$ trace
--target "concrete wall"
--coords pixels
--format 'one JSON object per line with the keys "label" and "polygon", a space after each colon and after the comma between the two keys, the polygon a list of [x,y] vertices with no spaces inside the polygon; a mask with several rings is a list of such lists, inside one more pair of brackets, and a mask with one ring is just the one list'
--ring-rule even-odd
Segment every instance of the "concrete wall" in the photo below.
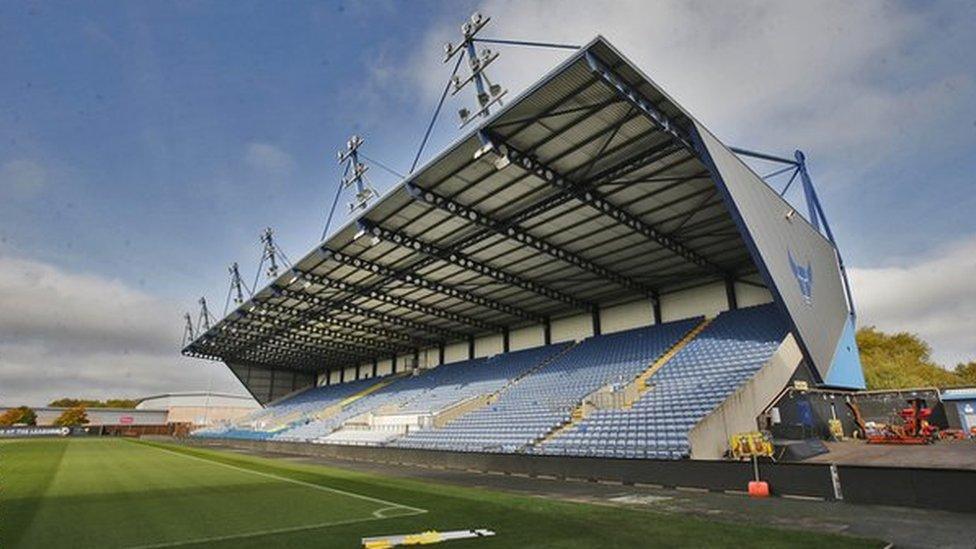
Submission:
{"label": "concrete wall", "polygon": [[377,376],[381,376],[388,375],[392,372],[392,363],[391,359],[387,358],[378,361]]}
{"label": "concrete wall", "polygon": [[485,357],[495,355],[503,352],[503,336],[500,334],[477,338],[475,341],[475,357]]}
{"label": "concrete wall", "polygon": [[728,301],[724,282],[719,282],[712,284],[661,296],[662,318],[664,322],[684,319],[700,315],[712,317],[723,311],[728,310]]}
{"label": "concrete wall", "polygon": [[721,459],[728,449],[729,436],[739,433],[757,430],[756,418],[769,403],[785,388],[796,369],[802,361],[802,354],[792,334],[788,334],[774,355],[756,374],[751,380],[744,384],[717,408],[695,425],[689,434],[692,459]]}
{"label": "concrete wall", "polygon": [[371,377],[372,373],[372,363],[365,363],[360,365],[359,369],[360,373],[359,375],[359,379],[367,379]]}
{"label": "concrete wall", "polygon": [[413,353],[407,353],[398,355],[397,362],[397,372],[406,371],[414,367],[414,357]]}
{"label": "concrete wall", "polygon": [[450,363],[468,360],[468,342],[464,341],[447,345],[445,349],[445,363]]}
{"label": "concrete wall", "polygon": [[612,333],[654,324],[653,308],[650,300],[641,300],[605,308],[600,311],[601,327],[602,333]]}
{"label": "concrete wall", "polygon": [[769,303],[773,301],[771,292],[765,288],[759,288],[748,284],[736,283],[735,288],[738,306],[745,307]]}
{"label": "concrete wall", "polygon": [[544,344],[544,327],[541,325],[533,325],[511,331],[509,336],[510,344],[510,350],[513,351],[540,346]]}
{"label": "concrete wall", "polygon": [[419,367],[424,368],[432,368],[440,365],[439,360],[439,349],[435,347],[422,349],[419,354]]}
{"label": "concrete wall", "polygon": [[556,343],[565,341],[580,340],[593,335],[592,324],[592,317],[589,313],[551,320],[551,327],[552,343]]}

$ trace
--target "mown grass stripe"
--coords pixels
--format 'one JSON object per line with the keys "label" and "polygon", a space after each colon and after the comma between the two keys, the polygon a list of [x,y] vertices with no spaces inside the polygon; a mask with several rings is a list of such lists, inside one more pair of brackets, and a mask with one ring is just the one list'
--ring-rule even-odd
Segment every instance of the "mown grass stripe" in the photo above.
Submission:
{"label": "mown grass stripe", "polygon": [[235,470],[237,471],[320,490],[381,504],[387,506],[386,509],[393,508],[400,508],[413,511],[417,514],[426,513],[427,510],[339,489],[327,486],[303,481],[234,465],[200,456],[176,451],[153,444],[142,444],[142,445],[173,455]]}

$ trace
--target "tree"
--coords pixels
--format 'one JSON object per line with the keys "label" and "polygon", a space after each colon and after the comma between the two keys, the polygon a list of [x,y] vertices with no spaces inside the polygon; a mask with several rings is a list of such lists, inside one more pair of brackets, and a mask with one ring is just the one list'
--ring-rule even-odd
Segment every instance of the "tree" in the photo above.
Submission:
{"label": "tree", "polygon": [[20,407],[9,409],[0,416],[0,426],[10,426],[20,424],[28,425],[32,426],[36,425],[37,420],[36,413],[30,408],[26,406],[20,406]]}
{"label": "tree", "polygon": [[76,406],[64,411],[53,423],[54,426],[65,427],[76,427],[90,423],[87,414],[85,406]]}
{"label": "tree", "polygon": [[964,364],[961,363],[956,366],[955,373],[966,385],[976,385],[976,361],[972,361]]}
{"label": "tree", "polygon": [[917,335],[904,332],[893,334],[887,334],[870,326],[859,329],[856,336],[868,389],[896,389],[916,387],[950,387],[967,384],[958,373],[943,368],[931,360],[931,347]]}

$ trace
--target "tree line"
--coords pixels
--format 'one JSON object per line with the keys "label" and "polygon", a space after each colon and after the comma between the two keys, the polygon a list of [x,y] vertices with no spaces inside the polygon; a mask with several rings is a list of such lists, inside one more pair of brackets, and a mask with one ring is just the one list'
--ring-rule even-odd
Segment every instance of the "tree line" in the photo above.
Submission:
{"label": "tree line", "polygon": [[859,329],[856,336],[868,389],[899,389],[919,387],[931,387],[946,388],[966,386],[976,386],[976,360],[958,364],[951,370],[943,367],[933,361],[929,344],[917,335],[905,332],[888,334],[870,326]]}

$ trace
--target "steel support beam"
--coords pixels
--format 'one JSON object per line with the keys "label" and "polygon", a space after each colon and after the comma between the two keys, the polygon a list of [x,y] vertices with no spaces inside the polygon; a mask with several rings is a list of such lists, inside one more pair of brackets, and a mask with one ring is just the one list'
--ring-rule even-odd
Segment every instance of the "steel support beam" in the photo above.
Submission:
{"label": "steel support beam", "polygon": [[677,124],[665,113],[659,109],[641,93],[627,83],[610,67],[601,61],[592,52],[586,51],[585,57],[590,69],[621,96],[647,116],[657,127],[679,142],[688,150],[696,154],[698,154],[686,129]]}
{"label": "steel support beam", "polygon": [[[360,297],[379,301],[426,315],[439,318],[485,330],[499,331],[502,326],[486,322],[463,315],[425,305],[400,297],[388,294],[370,287],[352,284],[318,275],[296,270],[296,275],[312,284],[352,294]],[[318,297],[313,294],[309,293],[312,297]]]}
{"label": "steel support beam", "polygon": [[[281,331],[276,332],[261,325],[255,327],[261,330],[262,336],[237,337],[237,332],[251,330],[257,324],[250,319],[258,318],[257,322],[274,324],[278,321],[293,322],[301,321],[306,324],[296,328],[296,333],[307,332],[342,340],[346,343],[374,349],[399,350],[406,348],[405,343],[415,343],[414,338],[386,330],[381,330],[368,326],[339,319],[325,312],[314,315],[307,315],[284,306],[267,303],[255,307],[258,311],[280,315],[270,319],[265,319],[260,315],[252,312],[237,319],[231,324],[223,328],[215,335],[211,337],[211,341],[221,344],[227,340],[233,345],[223,347],[224,351],[236,352],[244,346],[256,343],[262,339],[266,340],[285,335],[289,332]],[[307,324],[310,322],[321,322],[351,330],[360,331],[384,338],[380,340],[349,334],[335,330],[326,330]],[[398,344],[388,339],[400,339],[405,344]]]}
{"label": "steel support beam", "polygon": [[643,293],[649,296],[655,295],[656,290],[628,277],[597,264],[573,252],[561,248],[531,234],[517,225],[502,222],[434,191],[421,188],[408,181],[405,187],[414,199],[484,227],[499,235],[511,239],[564,262],[628,289]]}
{"label": "steel support beam", "polygon": [[396,280],[423,289],[438,293],[442,295],[461,300],[483,307],[488,308],[529,321],[542,322],[542,316],[536,315],[520,308],[496,301],[450,285],[428,279],[415,272],[395,269],[378,263],[349,255],[323,247],[321,250],[326,259],[330,259],[338,263],[366,270],[373,274],[392,280]]}
{"label": "steel support beam", "polygon": [[482,136],[498,155],[505,157],[509,162],[533,174],[543,181],[568,193],[578,200],[588,205],[688,261],[701,267],[714,271],[721,272],[721,268],[715,265],[671,236],[615,205],[600,191],[585,183],[581,184],[571,180],[540,160],[517,149],[502,140],[499,135],[488,132],[482,132]]}
{"label": "steel support beam", "polygon": [[432,334],[441,338],[464,338],[466,333],[438,327],[397,316],[388,314],[347,303],[342,303],[296,291],[280,288],[274,288],[277,295],[305,302],[322,308],[339,310],[368,318],[374,319],[384,323],[396,325],[419,332]]}
{"label": "steel support beam", "polygon": [[378,238],[399,246],[405,247],[454,265],[537,294],[552,300],[566,304],[575,308],[588,311],[592,309],[593,304],[582,301],[562,292],[536,283],[513,274],[484,264],[458,251],[442,248],[404,233],[384,228],[366,219],[360,219],[358,222],[361,229]]}
{"label": "steel support beam", "polygon": [[[278,336],[274,339],[267,339],[265,343],[273,342],[282,340],[294,344],[305,344],[312,349],[322,351],[334,351],[337,353],[344,353],[353,356],[368,356],[371,351],[375,350],[368,347],[350,344],[345,342],[330,339],[326,339],[293,333],[286,333]],[[261,337],[274,334],[270,330],[256,327],[238,329],[239,333]]]}
{"label": "steel support beam", "polygon": [[[378,341],[368,338],[343,333],[331,330],[323,330],[317,327],[305,325],[294,332],[286,332],[277,334],[270,329],[260,325],[251,323],[234,327],[214,336],[212,340],[218,344],[225,342],[235,343],[240,342],[249,343],[262,338],[295,336],[304,337],[306,333],[321,336],[327,340],[335,342],[338,346],[344,346],[364,350],[383,348],[394,350],[400,349],[404,347],[384,341]],[[245,334],[245,337],[241,337],[237,334]],[[323,338],[314,338],[320,340]]]}

